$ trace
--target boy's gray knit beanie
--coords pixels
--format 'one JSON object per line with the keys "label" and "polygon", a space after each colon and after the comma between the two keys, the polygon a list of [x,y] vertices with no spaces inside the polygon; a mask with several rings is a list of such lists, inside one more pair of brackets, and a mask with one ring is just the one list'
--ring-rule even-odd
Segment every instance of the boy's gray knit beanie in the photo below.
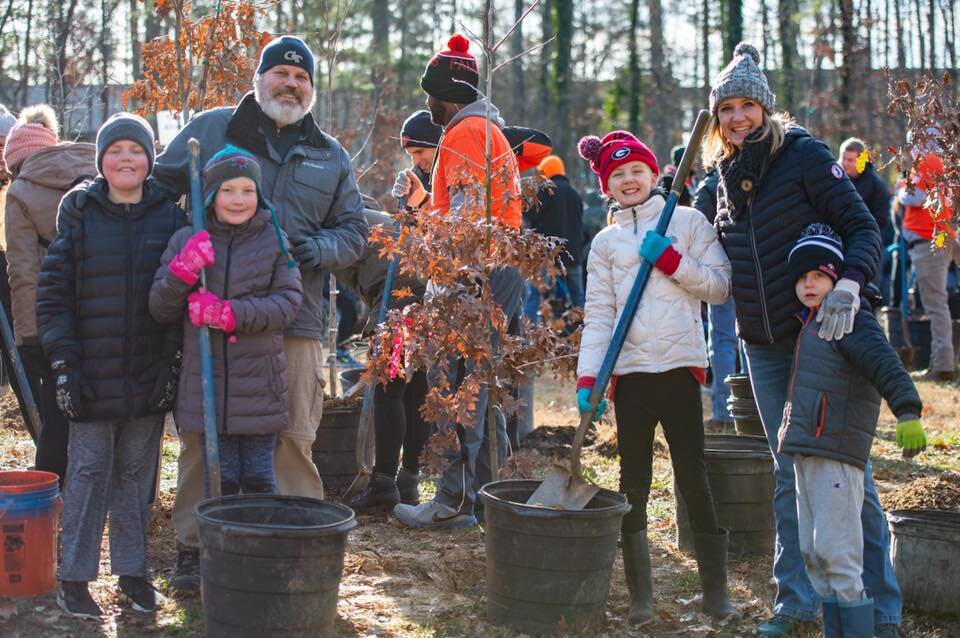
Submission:
{"label": "boy's gray knit beanie", "polygon": [[769,87],[765,73],[759,68],[760,58],[759,51],[752,45],[746,42],[740,42],[735,48],[733,58],[730,62],[715,78],[709,97],[710,112],[715,116],[717,107],[723,100],[733,97],[750,98],[757,101],[768,113],[773,113],[775,104],[775,96]]}
{"label": "boy's gray knit beanie", "polygon": [[102,174],[102,160],[107,149],[112,144],[120,140],[131,140],[144,148],[148,161],[148,176],[152,171],[155,157],[154,134],[150,125],[144,118],[132,113],[117,113],[110,117],[99,129],[96,138],[96,159],[98,171]]}

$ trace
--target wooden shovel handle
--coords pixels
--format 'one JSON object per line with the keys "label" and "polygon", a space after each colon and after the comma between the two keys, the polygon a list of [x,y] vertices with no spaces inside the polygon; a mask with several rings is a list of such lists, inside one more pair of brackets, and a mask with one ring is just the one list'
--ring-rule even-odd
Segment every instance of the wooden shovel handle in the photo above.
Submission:
{"label": "wooden shovel handle", "polygon": [[590,411],[582,413],[580,422],[576,431],[572,446],[570,470],[571,478],[573,480],[581,478],[581,471],[580,456],[581,450],[587,431],[593,420],[593,416],[595,412],[595,408]]}

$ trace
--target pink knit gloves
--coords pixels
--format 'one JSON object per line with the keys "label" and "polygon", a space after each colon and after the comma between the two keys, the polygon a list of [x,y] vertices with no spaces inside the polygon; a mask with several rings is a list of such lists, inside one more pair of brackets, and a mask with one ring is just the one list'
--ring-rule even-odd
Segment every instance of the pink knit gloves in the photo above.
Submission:
{"label": "pink knit gloves", "polygon": [[215,263],[215,252],[208,231],[203,230],[190,237],[179,254],[175,256],[168,266],[169,271],[187,284],[192,285],[196,283],[202,269]]}
{"label": "pink knit gloves", "polygon": [[221,300],[217,295],[201,288],[200,290],[192,292],[188,297],[188,310],[190,319],[195,327],[210,326],[229,334],[236,330],[236,318],[232,309],[230,301]]}

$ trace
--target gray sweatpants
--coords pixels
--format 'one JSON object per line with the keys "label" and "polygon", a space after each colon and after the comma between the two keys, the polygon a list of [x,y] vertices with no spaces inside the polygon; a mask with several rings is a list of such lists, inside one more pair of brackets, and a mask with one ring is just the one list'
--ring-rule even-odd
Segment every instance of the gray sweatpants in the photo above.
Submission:
{"label": "gray sweatpants", "polygon": [[[923,241],[908,250],[913,264],[924,309],[928,317],[931,336],[929,369],[938,372],[952,372],[955,368],[955,354],[953,346],[953,330],[948,301],[947,280],[949,266],[952,260],[952,250],[949,244],[944,249],[931,251],[929,242]],[[920,236],[905,229],[903,235],[905,240],[909,242],[921,239]]]}
{"label": "gray sweatpants", "polygon": [[63,499],[61,547],[61,579],[67,581],[92,581],[98,578],[101,539],[108,510],[110,515],[110,553],[112,574],[123,576],[146,576],[146,535],[149,519],[151,490],[157,469],[158,453],[163,427],[163,415],[149,415],[144,417],[103,421],[70,422],[68,466]]}
{"label": "gray sweatpants", "polygon": [[821,598],[835,598],[842,602],[862,600],[864,589],[862,580],[863,564],[863,536],[861,519],[864,497],[864,471],[855,466],[819,456],[794,455],[800,548],[811,584]]}

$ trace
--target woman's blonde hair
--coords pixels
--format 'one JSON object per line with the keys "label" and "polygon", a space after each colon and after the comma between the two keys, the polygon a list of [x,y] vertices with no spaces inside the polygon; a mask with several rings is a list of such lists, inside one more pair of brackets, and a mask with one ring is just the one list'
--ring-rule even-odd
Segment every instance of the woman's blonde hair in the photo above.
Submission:
{"label": "woman's blonde hair", "polygon": [[[715,167],[722,161],[736,154],[739,149],[724,137],[719,124],[719,118],[715,112],[711,117],[702,147],[702,157],[704,165],[708,170]],[[770,114],[764,109],[759,137],[751,142],[765,140],[767,136],[771,138],[771,154],[775,153],[783,144],[786,129],[795,124],[793,117],[785,112]]]}

